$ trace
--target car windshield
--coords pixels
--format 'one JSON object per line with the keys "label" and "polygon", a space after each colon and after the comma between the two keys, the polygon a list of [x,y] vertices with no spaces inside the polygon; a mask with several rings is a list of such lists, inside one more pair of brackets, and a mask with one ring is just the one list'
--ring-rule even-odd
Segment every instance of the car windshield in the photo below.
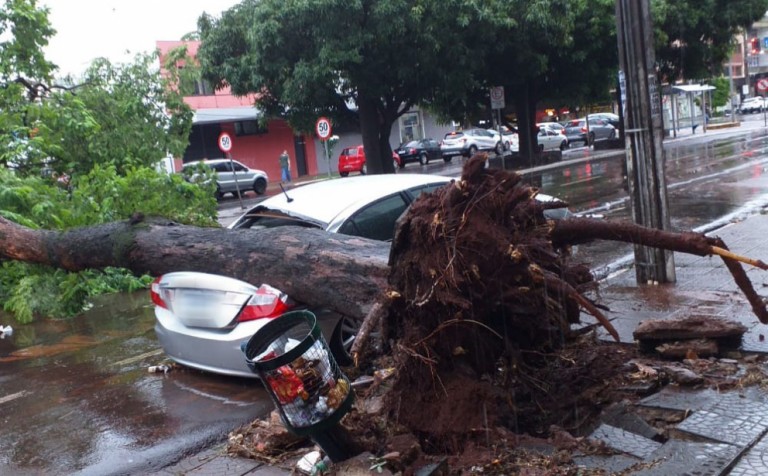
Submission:
{"label": "car windshield", "polygon": [[408,147],[413,148],[421,146],[419,141],[412,141],[405,144],[404,147]]}
{"label": "car windshield", "polygon": [[457,139],[463,137],[464,134],[461,132],[450,132],[452,133],[448,133],[445,135],[445,139]]}
{"label": "car windshield", "polygon": [[286,214],[280,211],[261,206],[251,210],[242,217],[242,228],[259,229],[271,228],[285,226],[297,226],[311,228],[323,228],[318,224],[309,222],[303,219]]}

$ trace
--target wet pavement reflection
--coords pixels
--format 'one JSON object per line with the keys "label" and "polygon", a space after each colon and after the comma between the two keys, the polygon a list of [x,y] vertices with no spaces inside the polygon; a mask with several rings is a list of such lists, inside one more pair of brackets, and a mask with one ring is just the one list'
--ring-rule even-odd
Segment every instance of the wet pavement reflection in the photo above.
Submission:
{"label": "wet pavement reflection", "polygon": [[0,340],[0,400],[3,432],[0,436],[0,474],[108,474],[116,468],[134,468],[136,473],[168,464],[186,450],[192,450],[222,439],[230,429],[271,411],[271,405],[258,380],[225,378],[186,369],[157,374],[148,373],[147,367],[166,360],[153,333],[154,317],[146,292],[106,296],[91,310],[71,320],[41,319],[30,325],[18,325],[6,314],[0,314],[0,322],[14,326],[14,338]]}

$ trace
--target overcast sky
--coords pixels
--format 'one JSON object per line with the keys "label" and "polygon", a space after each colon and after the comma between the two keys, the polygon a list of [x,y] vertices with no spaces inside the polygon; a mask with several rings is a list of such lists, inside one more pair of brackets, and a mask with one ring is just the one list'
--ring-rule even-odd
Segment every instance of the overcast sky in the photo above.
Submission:
{"label": "overcast sky", "polygon": [[39,5],[50,7],[49,20],[57,32],[46,49],[46,58],[58,65],[62,74],[70,73],[76,75],[82,73],[94,58],[105,57],[114,62],[130,62],[136,53],[154,51],[156,40],[179,40],[183,35],[196,30],[197,19],[204,12],[219,18],[221,12],[238,3],[238,0],[39,0]]}

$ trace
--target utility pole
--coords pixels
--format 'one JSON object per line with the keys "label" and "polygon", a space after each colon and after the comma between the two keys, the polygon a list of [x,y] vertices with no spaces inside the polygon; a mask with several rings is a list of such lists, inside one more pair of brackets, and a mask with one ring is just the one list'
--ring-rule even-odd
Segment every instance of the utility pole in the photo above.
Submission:
{"label": "utility pole", "polygon": [[[663,132],[660,93],[655,66],[653,32],[650,14],[650,0],[617,0],[616,11],[620,65],[621,94],[625,96],[624,122],[626,137],[627,178],[634,223],[662,230],[671,229],[664,166]],[[673,253],[669,251],[636,245],[634,249],[637,284],[652,284],[676,281]]]}

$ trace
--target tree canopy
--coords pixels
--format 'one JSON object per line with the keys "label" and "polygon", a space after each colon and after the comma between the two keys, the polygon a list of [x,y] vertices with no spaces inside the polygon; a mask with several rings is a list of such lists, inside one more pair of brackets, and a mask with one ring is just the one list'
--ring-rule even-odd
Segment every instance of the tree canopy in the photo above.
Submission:
{"label": "tree canopy", "polygon": [[734,49],[736,35],[748,28],[756,21],[763,17],[768,9],[768,0],[651,0],[652,10],[656,40],[656,58],[662,81],[673,81],[681,79],[704,79],[719,76],[722,70],[722,66]]}
{"label": "tree canopy", "polygon": [[[105,59],[95,60],[80,78],[56,78],[57,66],[44,58],[43,49],[54,32],[48,20],[48,9],[38,7],[35,0],[11,0],[0,6],[0,127],[0,216],[29,227],[62,230],[129,218],[135,214],[160,215],[177,222],[217,227],[213,185],[206,187],[187,183],[180,176],[155,170],[158,161],[169,154],[180,156],[187,147],[192,112],[183,102],[177,76],[161,77],[157,54],[139,54],[133,63],[112,64]],[[125,270],[90,271],[72,274],[22,262],[0,261],[0,301],[4,309],[15,313],[18,319],[28,321],[36,315],[67,316],[81,311],[92,295],[142,287],[149,277],[136,278]]]}
{"label": "tree canopy", "polygon": [[336,123],[347,122],[358,117],[365,147],[369,172],[392,172],[393,168],[390,153],[389,137],[393,123],[413,106],[428,102],[437,89],[465,89],[470,87],[475,66],[470,38],[479,43],[482,34],[471,23],[478,9],[473,2],[424,0],[365,0],[350,2],[339,0],[307,0],[286,2],[277,0],[247,0],[215,19],[205,15],[199,22],[202,44],[198,53],[205,77],[218,88],[229,85],[235,94],[258,93],[257,105],[269,116],[285,116],[296,129],[310,131],[317,117],[327,114]]}

